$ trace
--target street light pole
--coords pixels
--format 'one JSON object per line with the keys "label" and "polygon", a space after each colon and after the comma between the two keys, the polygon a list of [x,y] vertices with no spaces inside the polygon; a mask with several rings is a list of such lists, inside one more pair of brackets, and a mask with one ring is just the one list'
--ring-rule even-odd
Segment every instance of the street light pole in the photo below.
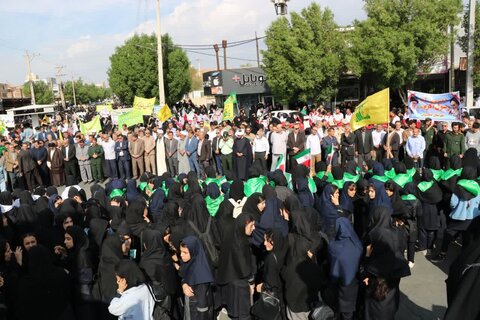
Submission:
{"label": "street light pole", "polygon": [[73,75],[72,78],[72,89],[73,93],[74,105],[77,106],[76,96],[75,89],[75,83]]}
{"label": "street light pole", "polygon": [[162,45],[161,39],[160,16],[160,0],[157,0],[157,6],[156,10],[157,18],[156,24],[157,22],[157,46],[158,68],[158,72],[159,94],[159,105],[162,106],[165,104],[165,94],[163,74],[163,68]]}
{"label": "street light pole", "polygon": [[31,62],[35,56],[35,54],[30,54],[28,53],[30,52],[26,51],[25,55],[27,63],[28,76],[29,86],[30,84],[31,98],[31,104],[34,105],[36,104],[35,94],[34,89],[34,85],[32,77],[31,64]]}
{"label": "street light pole", "polygon": [[274,4],[276,12],[276,14],[281,16],[286,15],[287,15],[287,2],[290,0],[271,0]]}
{"label": "street light pole", "polygon": [[466,104],[467,111],[468,113],[473,106],[473,77],[474,55],[474,44],[475,46],[474,40],[475,24],[476,2],[478,0],[469,0],[469,9],[468,40],[467,61],[466,84]]}

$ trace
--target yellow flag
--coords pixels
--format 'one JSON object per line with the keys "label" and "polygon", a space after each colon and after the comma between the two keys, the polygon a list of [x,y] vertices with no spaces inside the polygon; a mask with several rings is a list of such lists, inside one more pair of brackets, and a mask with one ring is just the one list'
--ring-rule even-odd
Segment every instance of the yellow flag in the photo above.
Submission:
{"label": "yellow flag", "polygon": [[91,121],[84,123],[80,121],[79,120],[80,126],[80,130],[82,133],[83,134],[87,134],[90,132],[94,132],[99,133],[102,129],[101,123],[100,120],[100,116],[96,115]]}
{"label": "yellow flag", "polygon": [[369,96],[364,100],[356,107],[351,119],[350,123],[351,123],[352,130],[356,130],[364,126],[372,124],[383,124],[389,122],[389,108],[390,110],[389,101],[389,88],[387,88],[370,96]]}
{"label": "yellow flag", "polygon": [[154,98],[148,99],[135,96],[133,104],[133,109],[137,109],[141,111],[143,115],[150,115],[152,114],[156,98]]}
{"label": "yellow flag", "polygon": [[157,114],[157,118],[161,121],[163,122],[167,120],[173,116],[173,115],[170,109],[166,103],[159,111]]}
{"label": "yellow flag", "polygon": [[224,121],[228,120],[233,121],[234,117],[234,103],[236,103],[236,93],[234,92],[232,92],[229,97],[228,97],[224,103],[223,119],[222,120]]}

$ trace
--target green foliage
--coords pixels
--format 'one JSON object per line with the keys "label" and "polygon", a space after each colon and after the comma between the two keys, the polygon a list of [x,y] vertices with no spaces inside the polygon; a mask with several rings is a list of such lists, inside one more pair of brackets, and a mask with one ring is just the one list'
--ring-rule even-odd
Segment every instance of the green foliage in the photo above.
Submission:
{"label": "green foliage", "polygon": [[[51,85],[47,85],[45,82],[41,81],[34,82],[35,103],[38,104],[50,104],[54,103],[53,89],[52,89]],[[30,83],[26,82],[23,86],[23,92],[25,96],[31,97]]]}
{"label": "green foliage", "polygon": [[[480,89],[480,1],[477,1],[476,7],[475,20],[474,45],[474,71],[473,75],[474,81],[474,88]],[[465,36],[459,37],[459,41],[458,41],[464,52],[467,52],[468,44],[468,39],[469,17],[469,11],[467,10],[464,15],[463,20],[462,27],[464,28]]]}
{"label": "green foliage", "polygon": [[[136,35],[126,41],[124,45],[116,48],[115,52],[110,58],[111,65],[108,72],[110,86],[115,94],[119,97],[121,101],[127,104],[132,104],[135,96],[150,98],[151,97],[158,97],[158,72],[156,35]],[[189,91],[191,87],[191,80],[189,70],[189,61],[187,55],[182,49],[175,47],[172,40],[168,34],[162,35],[162,46],[163,68],[165,92],[167,103],[173,103],[181,99],[183,95]]]}
{"label": "green foliage", "polygon": [[[94,83],[88,84],[81,79],[76,80],[74,85],[77,104],[87,104],[91,102],[95,102],[101,100],[111,97],[112,94],[110,88],[97,87]],[[64,94],[66,102],[74,103],[72,81],[69,81],[64,84]]]}
{"label": "green foliage", "polygon": [[189,70],[192,83],[191,87],[193,91],[194,90],[202,90],[203,88],[203,83],[202,76],[203,75],[199,74],[199,70],[195,69],[194,67],[190,67],[190,69]]}
{"label": "green foliage", "polygon": [[421,71],[428,72],[432,65],[445,55],[449,51],[450,38],[447,33],[449,25],[458,25],[459,20],[458,16],[462,9],[462,3],[458,0],[365,0],[365,8],[367,15],[367,19],[363,21],[356,21],[351,41],[354,59],[363,78],[367,84],[376,89],[388,87],[399,89],[415,82],[417,72]]}
{"label": "green foliage", "polygon": [[322,10],[317,3],[313,3],[308,7],[302,10],[300,14],[292,12],[290,22],[285,18],[279,18],[271,24],[266,33],[266,40],[267,50],[263,51],[263,60],[267,77],[267,82],[276,97],[283,102],[301,100],[306,101],[310,99],[328,101],[335,95],[339,78],[342,72],[346,71],[346,38],[344,33],[340,32],[334,21],[333,13],[327,8]]}

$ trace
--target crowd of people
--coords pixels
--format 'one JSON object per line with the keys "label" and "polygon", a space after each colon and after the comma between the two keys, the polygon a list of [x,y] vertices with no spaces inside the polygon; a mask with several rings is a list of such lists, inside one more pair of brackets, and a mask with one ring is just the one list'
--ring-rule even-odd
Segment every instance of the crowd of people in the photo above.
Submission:
{"label": "crowd of people", "polygon": [[[0,229],[0,319],[213,319],[223,312],[231,319],[305,320],[310,319],[393,319],[400,303],[400,280],[414,272],[416,254],[424,254],[434,263],[444,260],[452,242],[462,243],[461,252],[452,265],[447,283],[448,307],[445,319],[476,319],[480,311],[473,299],[479,268],[480,141],[479,120],[465,116],[460,123],[434,123],[430,118],[420,122],[406,119],[398,110],[391,110],[390,123],[368,126],[352,132],[350,126],[351,110],[329,112],[319,108],[304,107],[301,111],[311,119],[308,127],[302,118],[271,119],[266,127],[258,119],[271,109],[254,105],[248,115],[244,109],[231,121],[222,121],[220,110],[187,104],[174,109],[174,117],[163,123],[151,116],[138,126],[117,128],[110,119],[102,119],[102,132],[79,132],[74,112],[64,112],[34,128],[27,122],[10,129],[0,141],[0,206],[3,222]],[[299,162],[299,155],[306,152],[308,161]]]}

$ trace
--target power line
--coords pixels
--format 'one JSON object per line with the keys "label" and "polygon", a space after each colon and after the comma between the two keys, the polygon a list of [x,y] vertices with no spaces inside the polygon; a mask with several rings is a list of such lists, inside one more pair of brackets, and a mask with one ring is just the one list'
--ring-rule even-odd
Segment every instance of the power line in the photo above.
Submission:
{"label": "power line", "polygon": [[[262,36],[262,37],[246,39],[244,40],[234,41],[228,42],[228,46],[231,47],[241,45],[255,41],[258,39],[259,40],[266,38],[266,36]],[[177,47],[187,48],[188,47],[195,47],[195,50],[198,50],[198,48],[207,48],[211,49],[212,48],[214,44],[206,44],[202,45],[198,44],[176,44]]]}
{"label": "power line", "polygon": [[[210,56],[217,56],[214,54],[210,54],[202,52],[194,51],[196,50],[185,49],[185,51],[196,54]],[[242,58],[232,57],[228,56],[227,59],[238,60],[242,61],[257,62],[257,60],[251,59]],[[219,57],[223,58],[223,56],[221,54]]]}

